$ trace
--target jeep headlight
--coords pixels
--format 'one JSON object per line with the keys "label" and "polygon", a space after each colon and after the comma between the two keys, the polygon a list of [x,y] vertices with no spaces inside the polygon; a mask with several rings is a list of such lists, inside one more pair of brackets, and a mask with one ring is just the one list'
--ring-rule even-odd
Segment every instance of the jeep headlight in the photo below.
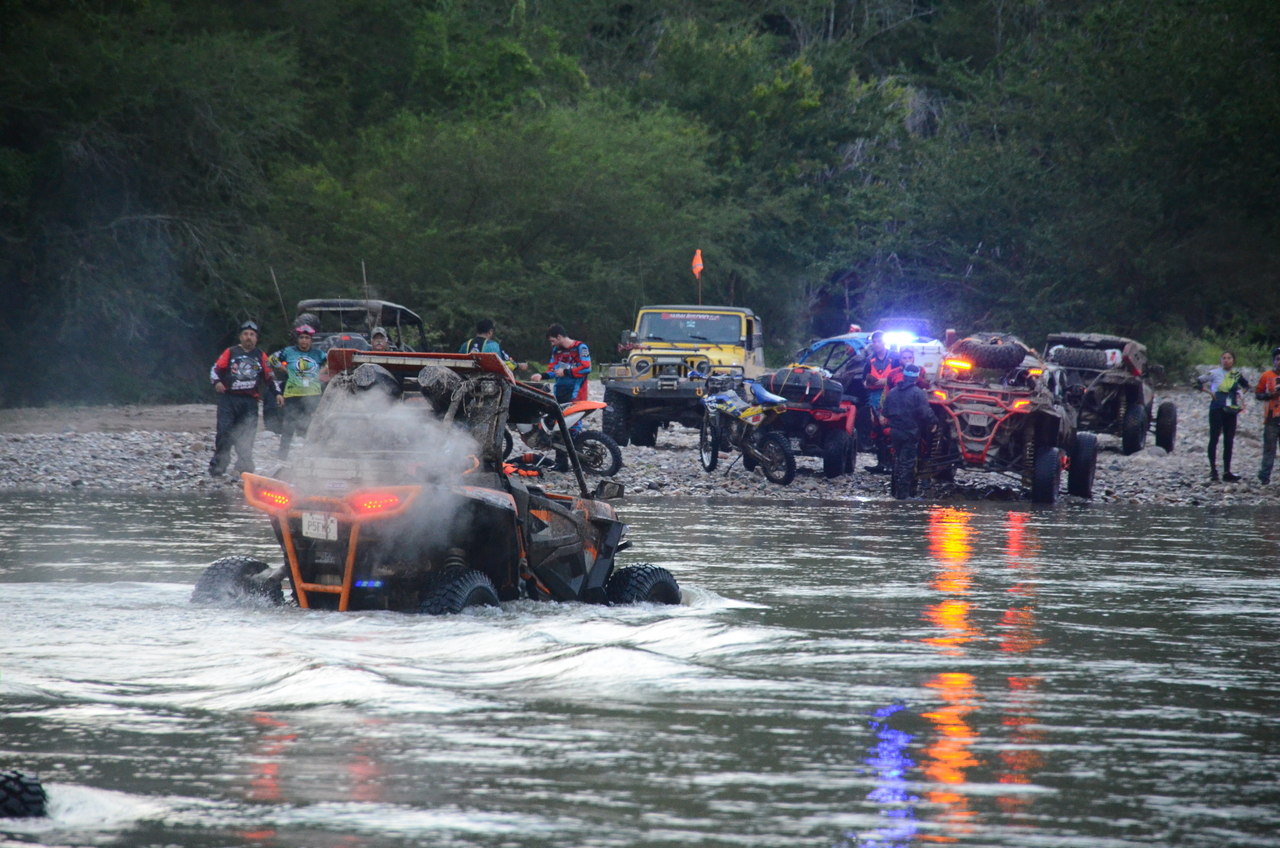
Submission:
{"label": "jeep headlight", "polygon": [[648,358],[641,357],[632,360],[632,365],[638,377],[645,377],[651,370],[653,366],[653,360]]}
{"label": "jeep headlight", "polygon": [[702,356],[690,357],[685,361],[687,366],[690,371],[697,371],[705,374],[709,372],[711,363],[708,357]]}

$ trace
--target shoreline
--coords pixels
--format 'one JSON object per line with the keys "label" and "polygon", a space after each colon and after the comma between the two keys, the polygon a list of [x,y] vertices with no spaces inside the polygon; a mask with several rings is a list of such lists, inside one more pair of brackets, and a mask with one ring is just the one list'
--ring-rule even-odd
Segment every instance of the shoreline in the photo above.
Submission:
{"label": "shoreline", "polygon": [[[171,406],[80,407],[0,411],[0,489],[44,491],[143,491],[202,492],[238,489],[240,480],[232,476],[214,480],[206,471],[214,446],[215,405],[190,404]],[[1127,457],[1119,453],[1119,439],[1102,435],[1093,502],[1199,506],[1280,504],[1280,483],[1265,488],[1255,479],[1261,454],[1261,404],[1252,404],[1239,423],[1233,470],[1243,478],[1239,483],[1213,483],[1208,479],[1206,398],[1192,389],[1176,389],[1159,394],[1156,401],[1173,400],[1179,409],[1177,450],[1168,455],[1153,446]],[[615,479],[624,484],[627,499],[678,497],[780,500],[811,499],[838,501],[890,500],[888,477],[863,471],[875,458],[860,453],[855,474],[827,481],[818,458],[798,457],[796,481],[785,487],[770,484],[757,472],[745,472],[737,455],[711,475],[703,472],[696,458],[698,431],[675,426],[660,432],[656,448],[623,447],[624,466]],[[957,485],[921,490],[925,502],[951,503],[978,500],[1025,501],[1016,482],[1000,475],[962,472]],[[279,437],[260,428],[254,445],[258,472],[270,475],[279,465],[275,458]],[[551,472],[539,483],[552,490],[570,490],[572,477]],[[598,415],[586,421],[589,430],[600,427]],[[601,394],[599,383],[592,383],[592,395]]]}

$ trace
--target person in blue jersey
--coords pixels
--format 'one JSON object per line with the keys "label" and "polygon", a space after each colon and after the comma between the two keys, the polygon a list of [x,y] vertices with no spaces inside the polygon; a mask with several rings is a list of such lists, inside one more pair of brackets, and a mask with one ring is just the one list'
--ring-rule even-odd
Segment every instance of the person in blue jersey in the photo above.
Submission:
{"label": "person in blue jersey", "polygon": [[519,365],[505,352],[494,338],[495,334],[495,324],[492,319],[486,318],[478,321],[475,336],[462,344],[459,349],[459,353],[497,353],[509,369],[514,371]]}
{"label": "person in blue jersey", "polygon": [[322,381],[326,366],[325,357],[312,347],[314,328],[304,324],[294,329],[295,344],[272,354],[269,360],[271,367],[282,374],[286,381],[282,395],[277,395],[277,405],[284,409],[278,458],[287,459],[295,434],[306,434],[312,416],[319,405],[323,388]]}
{"label": "person in blue jersey", "polygon": [[565,404],[575,400],[586,400],[588,393],[587,381],[592,365],[588,346],[583,342],[571,339],[562,325],[553,323],[547,332],[547,340],[552,343],[551,359],[546,373],[532,375],[533,380],[554,380],[554,393],[558,403]]}

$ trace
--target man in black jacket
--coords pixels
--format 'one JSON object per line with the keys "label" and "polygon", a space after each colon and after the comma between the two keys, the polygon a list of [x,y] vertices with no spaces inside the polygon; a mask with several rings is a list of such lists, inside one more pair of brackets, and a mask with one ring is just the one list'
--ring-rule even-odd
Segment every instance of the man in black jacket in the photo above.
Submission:
{"label": "man in black jacket", "polygon": [[257,348],[258,325],[247,320],[240,327],[239,344],[225,349],[210,370],[210,379],[218,395],[217,426],[214,456],[210,463],[209,472],[212,477],[224,476],[234,446],[237,456],[234,472],[254,472],[253,449],[258,417],[258,403],[261,395],[269,403],[276,403],[276,389],[266,354]]}
{"label": "man in black jacket", "polygon": [[924,390],[917,383],[920,373],[918,366],[911,364],[903,368],[901,381],[886,393],[882,408],[882,414],[889,423],[891,444],[894,456],[891,489],[893,496],[898,499],[906,499],[915,496],[916,480],[916,467],[921,436],[932,431],[935,419]]}

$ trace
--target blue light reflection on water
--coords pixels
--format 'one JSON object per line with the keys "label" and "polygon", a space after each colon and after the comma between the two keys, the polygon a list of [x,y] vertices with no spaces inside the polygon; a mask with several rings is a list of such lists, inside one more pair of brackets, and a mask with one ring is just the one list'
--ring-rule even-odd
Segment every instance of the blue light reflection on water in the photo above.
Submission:
{"label": "blue light reflection on water", "polygon": [[867,800],[883,805],[880,814],[891,821],[859,839],[853,832],[845,835],[856,842],[842,842],[838,848],[857,845],[861,848],[906,848],[912,841],[918,829],[914,806],[920,799],[909,791],[908,774],[916,765],[907,752],[914,735],[890,726],[887,720],[895,713],[906,710],[906,706],[899,704],[878,709],[873,712],[869,725],[876,742],[865,762],[873,771],[878,785],[867,795]]}

